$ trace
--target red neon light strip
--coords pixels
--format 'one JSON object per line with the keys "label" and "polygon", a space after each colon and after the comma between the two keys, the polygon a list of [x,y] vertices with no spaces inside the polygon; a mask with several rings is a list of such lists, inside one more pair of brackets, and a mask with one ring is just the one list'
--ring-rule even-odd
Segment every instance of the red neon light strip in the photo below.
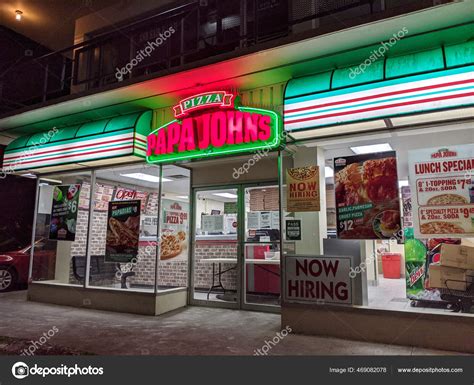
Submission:
{"label": "red neon light strip", "polygon": [[448,86],[455,85],[459,85],[469,83],[473,83],[474,79],[466,79],[468,80],[457,81],[434,85],[428,86],[418,87],[413,89],[407,90],[403,90],[388,92],[380,94],[372,95],[346,100],[331,102],[315,106],[311,106],[303,107],[285,111],[285,114],[290,113],[309,110],[313,109],[317,109],[326,107],[331,106],[355,102],[390,96],[420,91],[432,89]]}
{"label": "red neon light strip", "polygon": [[62,157],[58,158],[58,157],[36,160],[21,162],[20,165],[26,164],[30,163],[43,162],[51,160],[63,159],[64,158],[75,157],[89,155],[99,153],[103,153],[107,152],[120,150],[125,149],[129,149],[127,148],[133,149],[133,146],[129,145],[130,146],[125,146],[104,150],[98,150],[87,152],[80,154],[74,154],[66,155]]}
{"label": "red neon light strip", "polygon": [[307,121],[339,116],[355,114],[359,113],[391,108],[409,105],[420,104],[428,102],[458,98],[469,96],[474,96],[474,92],[464,94],[452,95],[441,97],[437,97],[416,101],[406,102],[402,102],[390,105],[385,106],[379,106],[349,111],[322,115],[315,117],[302,118],[300,119],[289,121],[285,121],[285,123],[289,124]]}

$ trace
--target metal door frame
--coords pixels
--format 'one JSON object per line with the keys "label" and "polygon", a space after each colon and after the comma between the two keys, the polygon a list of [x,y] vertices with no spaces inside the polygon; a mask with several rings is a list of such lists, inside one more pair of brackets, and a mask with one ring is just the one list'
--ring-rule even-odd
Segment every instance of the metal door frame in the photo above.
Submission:
{"label": "metal door frame", "polygon": [[[188,302],[191,305],[225,308],[231,309],[248,310],[279,313],[281,307],[272,305],[248,304],[245,303],[246,292],[245,277],[246,272],[245,255],[245,244],[255,244],[255,242],[245,242],[245,188],[271,186],[279,188],[279,183],[277,179],[275,181],[254,182],[225,185],[215,185],[195,187],[191,188],[191,202],[190,209],[191,221],[189,263],[189,279]],[[234,189],[237,191],[237,220],[238,224],[237,229],[237,262],[236,266],[237,272],[236,292],[237,298],[236,302],[224,302],[208,300],[194,299],[194,278],[195,246],[196,242],[195,237],[196,222],[198,219],[195,211],[196,193],[203,191]],[[281,239],[275,242],[280,245],[280,252],[282,257],[281,244]],[[280,238],[282,237],[280,228]],[[281,273],[281,264],[280,266],[280,275]]]}
{"label": "metal door frame", "polygon": [[237,207],[240,207],[242,198],[239,184],[233,184],[231,185],[217,185],[202,187],[193,187],[191,190],[191,202],[190,209],[191,221],[189,263],[189,280],[188,303],[192,305],[213,307],[233,309],[240,309],[241,300],[241,273],[240,275],[242,261],[240,247],[241,249],[240,217],[240,209],[238,209],[237,216],[238,225],[237,228],[237,262],[236,266],[237,272],[236,292],[237,298],[236,302],[230,302],[206,300],[194,299],[194,278],[195,246],[196,242],[195,237],[196,236],[195,232],[197,220],[197,215],[195,215],[195,210],[196,194],[201,191],[224,190],[237,189]]}

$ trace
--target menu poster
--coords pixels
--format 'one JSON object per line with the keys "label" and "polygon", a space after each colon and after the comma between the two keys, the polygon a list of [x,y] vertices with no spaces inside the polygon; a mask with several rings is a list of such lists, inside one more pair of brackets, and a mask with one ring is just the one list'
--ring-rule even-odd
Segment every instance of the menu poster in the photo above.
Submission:
{"label": "menu poster", "polygon": [[334,158],[335,182],[335,194],[338,238],[345,239],[388,239],[399,236],[401,225],[400,205],[398,191],[397,163],[395,151],[375,153]]}
{"label": "menu poster", "polygon": [[96,190],[94,196],[95,205],[94,210],[97,211],[108,211],[109,206],[109,202],[112,201],[113,191],[114,193],[114,187],[112,186],[104,185],[100,184],[96,184]]}
{"label": "menu poster", "polygon": [[161,235],[160,258],[162,260],[172,260],[174,261],[187,259],[187,252],[189,237],[189,203],[167,199],[162,199],[161,204],[162,208]]}
{"label": "menu poster", "polygon": [[412,195],[413,217],[415,238],[441,238],[446,237],[457,238],[470,237],[474,236],[474,144],[439,148],[433,148],[409,151],[409,172]]}
{"label": "menu poster", "polygon": [[237,208],[237,203],[235,202],[224,202],[224,214],[236,214],[238,209]]}
{"label": "menu poster", "polygon": [[111,201],[108,205],[108,215],[106,241],[105,262],[111,262],[127,263],[138,256],[139,237],[140,231],[140,208],[141,202],[138,200],[130,200],[126,201]]}
{"label": "menu poster", "polygon": [[222,233],[224,230],[224,216],[222,215],[202,215],[201,218],[201,230],[210,233]]}
{"label": "menu poster", "polygon": [[320,197],[319,174],[319,166],[306,166],[308,167],[290,168],[286,169],[287,193],[287,212],[301,212],[320,211]]}
{"label": "menu poster", "polygon": [[65,185],[55,186],[53,190],[53,198],[51,212],[51,219],[49,231],[49,240],[57,240],[74,241],[76,232],[79,198],[81,188],[81,184],[74,184],[72,185]]}

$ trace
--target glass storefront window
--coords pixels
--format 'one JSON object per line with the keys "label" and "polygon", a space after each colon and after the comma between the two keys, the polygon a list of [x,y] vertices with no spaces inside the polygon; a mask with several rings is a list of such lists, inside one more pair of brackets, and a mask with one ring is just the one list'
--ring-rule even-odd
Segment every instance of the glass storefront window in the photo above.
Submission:
{"label": "glass storefront window", "polygon": [[156,220],[158,216],[160,175],[158,166],[133,165],[124,167],[96,170],[95,175],[94,206],[92,216],[92,225],[89,243],[90,265],[89,286],[124,290],[147,291],[153,292],[155,283],[156,251]]}
{"label": "glass storefront window", "polygon": [[90,172],[73,173],[48,176],[48,178],[40,178],[39,185],[35,230],[35,240],[33,248],[33,255],[32,278],[34,282],[42,282],[72,285],[83,285],[85,273],[86,250],[88,231],[89,209],[89,192],[91,176]]}
{"label": "glass storefront window", "polygon": [[[468,166],[463,173],[457,169],[458,161],[473,158],[474,144],[474,133],[472,129],[459,126],[441,126],[423,130],[412,129],[404,131],[400,130],[396,135],[356,135],[343,140],[328,140],[311,143],[310,147],[315,147],[324,152],[326,169],[330,169],[325,181],[327,212],[327,232],[319,236],[333,238],[332,249],[338,244],[337,250],[351,250],[349,243],[359,243],[358,251],[352,248],[354,260],[361,258],[352,267],[353,280],[361,280],[362,303],[370,308],[441,314],[457,314],[472,315],[474,311],[473,287],[470,282],[473,275],[469,262],[456,266],[446,260],[445,245],[452,245],[453,254],[462,247],[469,251],[474,244],[472,224],[471,198],[472,172]],[[371,205],[362,216],[370,221],[370,226],[356,219],[354,213],[350,229],[348,221],[338,220],[337,215],[347,215],[339,208],[349,206],[351,212],[360,212],[362,205]],[[379,153],[378,148],[395,152],[397,178],[394,184],[389,171],[393,162],[388,155]],[[415,162],[424,167],[414,178]],[[359,162],[351,165],[347,160],[357,154]],[[387,200],[394,198],[397,205],[384,206]],[[381,206],[381,214],[368,215],[377,208]],[[341,239],[341,231],[345,234],[346,239]],[[434,164],[439,161],[440,169]],[[378,171],[377,176],[370,170]]]}
{"label": "glass storefront window", "polygon": [[[158,264],[157,291],[162,291],[175,288],[188,287],[188,264],[190,241],[190,170],[185,168],[172,165],[163,166],[161,199],[159,205],[161,209],[160,216],[160,224],[159,228],[160,234],[160,256]],[[153,218],[149,217],[147,223],[151,223]]]}

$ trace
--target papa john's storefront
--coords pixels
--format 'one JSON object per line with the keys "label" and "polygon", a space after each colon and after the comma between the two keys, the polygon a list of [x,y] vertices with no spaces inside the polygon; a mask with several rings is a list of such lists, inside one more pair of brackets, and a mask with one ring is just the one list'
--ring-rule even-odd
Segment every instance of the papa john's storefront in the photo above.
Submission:
{"label": "papa john's storefront", "polygon": [[[26,130],[5,149],[4,172],[37,174],[38,181],[28,297],[33,301],[150,315],[157,315],[189,305],[199,305],[282,313],[282,324],[296,332],[474,352],[468,336],[472,335],[474,288],[474,116],[474,47],[471,39],[457,41],[473,32],[467,25],[450,30],[452,41],[426,50],[416,49],[420,37],[407,37],[397,43],[406,47],[404,54],[373,61],[361,72],[359,67],[331,68],[251,89],[237,79],[232,87],[200,86],[179,95],[169,95],[167,105],[149,103],[150,108],[56,128],[39,132]],[[348,58],[342,53],[333,60]]]}

